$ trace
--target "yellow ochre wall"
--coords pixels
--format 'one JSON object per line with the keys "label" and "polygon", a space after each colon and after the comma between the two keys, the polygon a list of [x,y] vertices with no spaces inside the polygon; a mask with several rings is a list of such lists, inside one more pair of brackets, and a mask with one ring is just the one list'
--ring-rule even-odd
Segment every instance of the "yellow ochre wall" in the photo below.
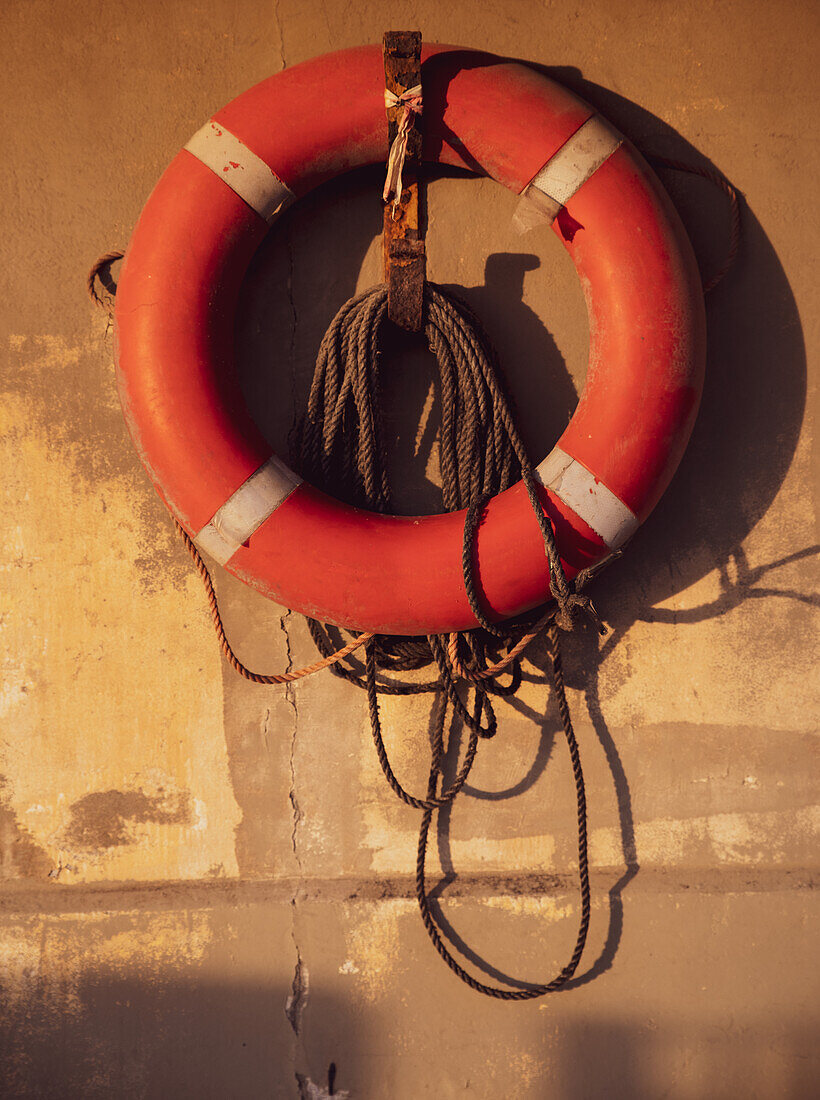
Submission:
{"label": "yellow ochre wall", "polygon": [[[808,2],[488,0],[388,4],[243,0],[83,3],[4,0],[3,23],[3,325],[0,769],[0,1095],[12,1097],[314,1097],[347,1091],[352,1098],[810,1097],[816,1090],[812,881],[816,863],[817,561],[811,431],[816,357],[817,6]],[[564,647],[571,702],[587,776],[594,900],[589,948],[571,989],[524,1005],[489,1001],[463,987],[438,960],[419,921],[411,888],[418,817],[390,794],[375,760],[362,692],[324,673],[286,689],[243,682],[220,658],[200,582],[137,458],[118,410],[107,317],[86,299],[83,277],[97,254],[125,243],[152,186],[179,147],[224,102],[267,75],[330,49],[380,40],[383,30],[419,27],[427,39],[460,43],[539,63],[592,102],[643,149],[718,167],[746,196],[739,264],[709,300],[709,362],[702,412],[681,470],[661,505],[593,592],[611,633],[600,642],[583,628]],[[500,734],[482,747],[468,792],[442,824],[430,864],[458,874],[440,899],[446,922],[480,974],[546,981],[569,957],[578,916],[572,776],[537,647],[517,702],[499,702]],[[429,183],[429,277],[463,289],[496,341],[533,455],[540,459],[560,432],[584,378],[587,333],[582,294],[568,259],[547,229],[519,238],[511,225],[517,199],[486,179],[440,178]],[[270,236],[250,274],[236,332],[244,385],[265,431],[283,448],[321,336],[339,304],[380,277],[380,174],[364,171],[327,186],[292,209]],[[315,659],[304,620],[216,572],[230,637],[250,666],[271,671]],[[422,423],[430,411],[429,364],[405,355],[387,389],[396,463],[415,480],[401,498],[408,509],[431,507],[437,451]],[[720,262],[727,230],[725,202],[703,182],[666,177],[705,270]],[[424,786],[428,701],[385,699],[382,710],[395,768],[413,790]]]}

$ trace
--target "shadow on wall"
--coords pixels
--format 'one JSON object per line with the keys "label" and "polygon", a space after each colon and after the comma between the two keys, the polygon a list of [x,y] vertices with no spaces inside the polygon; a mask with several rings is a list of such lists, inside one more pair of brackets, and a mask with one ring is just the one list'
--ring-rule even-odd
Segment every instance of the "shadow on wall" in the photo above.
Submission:
{"label": "shadow on wall", "polygon": [[[818,553],[818,546],[793,546],[772,562],[748,563],[742,543],[771,505],[792,462],[803,418],[806,396],[806,362],[800,319],[786,275],[762,226],[744,203],[743,238],[737,264],[708,301],[708,353],[705,392],[693,436],[675,479],[648,523],[635,536],[626,555],[596,582],[595,597],[613,631],[602,648],[593,630],[579,628],[566,647],[565,665],[569,684],[584,691],[589,714],[608,761],[618,799],[625,873],[610,892],[610,927],[603,953],[573,984],[587,982],[613,965],[623,922],[622,891],[638,870],[629,786],[616,746],[606,724],[598,687],[598,667],[635,621],[665,621],[671,613],[655,607],[717,569],[721,580],[722,594],[710,604],[674,616],[678,623],[720,616],[747,599],[810,599],[763,579],[785,564]],[[249,272],[237,329],[243,389],[262,429],[282,453],[295,412],[304,406],[317,347],[337,308],[354,293],[362,261],[381,229],[380,169],[363,169],[326,185],[294,206],[262,247]],[[477,311],[496,347],[505,348],[502,366],[514,405],[523,412],[522,430],[531,455],[536,462],[551,449],[575,404],[575,388],[544,321],[522,302],[524,274],[538,265],[539,233],[531,234],[522,253],[489,255],[482,287],[453,287]],[[386,423],[395,443],[389,458],[393,474],[412,480],[399,496],[407,511],[426,512],[440,506],[429,476],[438,412],[428,407],[434,369],[418,344],[402,351],[391,345],[387,368]],[[646,152],[719,170],[667,125],[638,106],[586,80],[576,69],[543,69],[590,102]],[[707,274],[721,262],[729,236],[725,196],[709,183],[669,173],[663,175]],[[446,879],[432,893],[445,931],[484,973],[512,980],[475,955],[446,922],[438,900],[456,873],[449,858],[449,813],[443,813],[437,837]],[[534,783],[548,762],[556,729],[555,718],[532,714],[543,730],[541,745],[528,775],[504,793],[464,789],[471,797],[498,800],[514,797]]]}
{"label": "shadow on wall", "polygon": [[46,1100],[88,1100],[95,1097],[194,1097],[244,1100],[261,1096],[291,1100],[296,1097],[346,1096],[353,1054],[361,1042],[360,1023],[352,1023],[344,1005],[323,995],[320,1011],[334,1020],[333,1049],[339,1052],[338,1060],[309,1069],[305,1050],[286,1013],[289,992],[272,983],[207,979],[200,972],[183,981],[178,975],[125,978],[105,972],[84,976],[70,993],[58,984],[41,983],[15,1006],[5,1005],[0,1024],[0,1095],[8,1100],[36,1097]]}
{"label": "shadow on wall", "polygon": [[[121,979],[109,973],[83,982],[68,1001],[64,990],[42,989],[17,1011],[6,1011],[0,1029],[0,1061],[3,1067],[2,1096],[8,1100],[93,1100],[97,1097],[244,1100],[248,1098],[368,1100],[380,1096],[461,1095],[467,1080],[470,1093],[480,1097],[526,1097],[547,1100],[589,1100],[596,1097],[654,1100],[661,1095],[709,1096],[710,1100],[731,1100],[740,1095],[775,1096],[782,1100],[806,1100],[815,1095],[814,1032],[806,1020],[754,1019],[749,1026],[719,1026],[712,1020],[634,1020],[601,1015],[559,1020],[546,1036],[540,1016],[519,1017],[516,1049],[505,1066],[497,1045],[490,1044],[489,1062],[476,1064],[474,1046],[464,1046],[464,1035],[477,1025],[475,1015],[450,1016],[452,1002],[446,1000],[431,1011],[441,1024],[441,1048],[422,1059],[406,1046],[398,1060],[384,1057],[396,1035],[395,1020],[382,1009],[323,995],[312,1010],[310,1052],[296,1045],[284,1014],[285,991],[277,986],[245,981]],[[524,1077],[514,1054],[528,1051]]]}
{"label": "shadow on wall", "polygon": [[621,1017],[576,1024],[568,1028],[562,1040],[556,1083],[545,1086],[543,1096],[572,1100],[586,1100],[593,1097],[628,1097],[632,1100],[647,1100],[661,1096],[707,1096],[712,1100],[732,1100],[739,1095],[771,1096],[789,1100],[806,1100],[814,1094],[814,1075],[805,1053],[812,1048],[811,1028],[797,1020],[785,1035],[780,1023],[773,1032],[764,1026],[725,1033],[724,1029],[677,1021],[672,1028],[657,1027],[654,1022],[630,1026]]}

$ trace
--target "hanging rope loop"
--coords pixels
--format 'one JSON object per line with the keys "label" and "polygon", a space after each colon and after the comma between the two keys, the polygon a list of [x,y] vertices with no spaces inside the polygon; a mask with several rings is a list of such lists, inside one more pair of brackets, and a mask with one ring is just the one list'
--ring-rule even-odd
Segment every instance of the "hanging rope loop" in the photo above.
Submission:
{"label": "hanging rope loop", "polygon": [[[330,671],[366,690],[374,745],[386,781],[402,803],[422,811],[416,867],[416,892],[422,919],[434,946],[449,967],[472,988],[494,998],[520,1000],[549,993],[565,984],[576,971],[586,939],[590,912],[585,799],[580,759],[563,687],[558,640],[561,630],[572,630],[578,610],[594,614],[590,600],[566,580],[552,527],[539,497],[535,477],[498,376],[495,354],[483,329],[464,302],[429,282],[425,287],[425,339],[437,363],[441,410],[440,457],[442,504],[445,510],[466,510],[461,556],[465,590],[478,630],[419,639],[377,637],[366,641],[363,675],[340,660]],[[497,721],[491,697],[514,695],[521,683],[521,656],[528,645],[547,630],[556,696],[575,776],[578,811],[581,912],[575,948],[570,961],[551,982],[521,990],[506,990],[480,983],[457,962],[445,944],[427,899],[425,862],[432,814],[452,803],[467,781],[481,740],[495,736]],[[379,397],[380,339],[386,319],[387,288],[377,287],[346,302],[331,323],[320,346],[305,414],[294,435],[294,455],[302,475],[331,493],[361,507],[389,512],[391,499]],[[487,501],[522,477],[542,535],[555,605],[536,621],[492,623],[483,606],[475,575],[475,539]],[[380,693],[401,694],[423,691],[437,692],[431,741],[431,758],[426,797],[411,795],[396,777],[384,743],[378,699]],[[444,762],[450,755],[450,741],[460,725],[469,731],[463,759],[453,779],[445,785]],[[438,679],[422,684],[394,679],[393,673],[416,670],[433,662]],[[323,655],[331,655],[330,628],[310,621],[311,633]],[[467,682],[474,694],[471,707],[462,699],[457,682]],[[450,735],[445,748],[448,712]]]}

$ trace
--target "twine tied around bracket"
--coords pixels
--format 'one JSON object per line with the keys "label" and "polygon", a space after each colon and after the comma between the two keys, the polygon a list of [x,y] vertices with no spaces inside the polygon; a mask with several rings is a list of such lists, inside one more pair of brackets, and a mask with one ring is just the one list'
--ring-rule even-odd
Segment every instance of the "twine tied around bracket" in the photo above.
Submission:
{"label": "twine tied around bracket", "polygon": [[393,216],[395,218],[401,199],[402,191],[402,174],[406,155],[408,136],[417,116],[421,115],[423,110],[422,87],[420,83],[397,95],[388,89],[384,90],[384,103],[386,108],[404,107],[399,122],[397,135],[392,144],[389,153],[386,178],[383,193],[384,202],[389,202],[392,196]]}

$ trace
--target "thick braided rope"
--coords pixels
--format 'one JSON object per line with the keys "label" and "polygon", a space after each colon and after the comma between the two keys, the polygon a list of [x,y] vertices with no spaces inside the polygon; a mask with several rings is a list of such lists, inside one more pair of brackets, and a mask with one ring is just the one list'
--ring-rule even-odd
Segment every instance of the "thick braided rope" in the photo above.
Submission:
{"label": "thick braided rope", "polygon": [[[463,574],[469,603],[489,642],[507,641],[508,650],[490,665],[485,661],[482,631],[416,640],[378,637],[367,641],[363,675],[339,662],[332,671],[366,690],[374,745],[383,774],[394,794],[406,805],[422,810],[417,861],[416,893],[424,925],[436,949],[452,971],[475,990],[500,999],[524,999],[556,990],[574,974],[583,950],[589,922],[589,888],[583,777],[561,677],[556,616],[569,629],[575,607],[585,602],[566,581],[550,523],[539,501],[534,477],[507,402],[497,380],[494,354],[480,325],[463,303],[428,284],[425,289],[426,339],[438,363],[441,400],[440,461],[444,509],[467,508],[463,545]],[[426,892],[425,863],[432,814],[455,799],[470,774],[480,738],[494,735],[497,721],[488,694],[512,694],[521,682],[520,657],[527,645],[549,626],[553,669],[560,714],[570,749],[578,796],[579,845],[582,909],[575,949],[569,962],[551,983],[522,991],[498,989],[479,982],[457,962],[447,948],[431,912]],[[300,471],[337,496],[347,492],[350,503],[386,511],[390,500],[378,398],[378,331],[386,316],[386,289],[378,287],[347,302],[333,319],[320,348],[304,419],[297,433]],[[523,475],[543,535],[552,588],[559,606],[534,624],[494,626],[483,614],[473,576],[473,543],[485,501]],[[397,779],[384,744],[378,701],[379,692],[398,694],[439,689],[444,694],[433,723],[430,771],[426,798],[410,794]],[[470,734],[456,777],[439,794],[448,703]],[[378,665],[397,671],[417,668],[432,659],[438,667],[438,683],[411,684],[377,679]],[[330,649],[329,629],[311,621],[311,633],[323,653]],[[455,686],[460,677],[473,685],[474,703],[470,714]],[[458,651],[461,637],[472,654],[469,670]],[[502,687],[495,678],[504,670],[512,671],[512,682]]]}
{"label": "thick braided rope", "polygon": [[[463,545],[463,571],[468,599],[475,618],[487,633],[502,637],[509,633],[509,624],[499,629],[486,618],[475,585],[472,559],[474,538],[485,500],[509,487],[518,476],[523,478],[544,542],[552,593],[558,605],[559,625],[570,630],[576,607],[588,607],[588,598],[578,595],[566,581],[551,525],[538,496],[536,479],[497,377],[495,355],[478,321],[461,300],[431,284],[425,284],[426,338],[439,366],[442,416],[440,450],[443,504],[446,511],[467,508]],[[341,307],[321,342],[306,412],[297,435],[300,473],[355,505],[388,512],[390,498],[378,404],[378,337],[387,313],[387,289],[381,286],[359,295]]]}
{"label": "thick braided rope", "polygon": [[[572,766],[577,798],[578,853],[581,912],[576,940],[570,959],[556,977],[544,984],[531,985],[523,989],[507,989],[482,983],[470,974],[454,957],[445,944],[430,909],[426,886],[426,854],[433,809],[424,809],[419,836],[416,870],[416,895],[424,925],[437,952],[453,973],[475,991],[496,999],[510,1001],[530,1000],[558,990],[574,977],[585,947],[591,915],[591,895],[589,877],[586,801],[583,775],[577,742],[572,725],[567,701],[559,648],[559,628],[554,623],[549,627],[550,654],[555,692]],[[433,746],[431,767],[428,785],[428,800],[434,801],[440,772],[443,748],[440,738],[436,737]]]}
{"label": "thick braided rope", "polygon": [[462,664],[458,651],[459,633],[453,633],[449,635],[448,651],[452,667],[456,676],[464,679],[475,680],[480,680],[493,677],[506,669],[508,665],[517,659],[524,651],[546,628],[553,621],[555,613],[552,609],[539,619],[533,630],[523,635],[519,641],[500,659],[494,663],[479,669],[472,669]]}

